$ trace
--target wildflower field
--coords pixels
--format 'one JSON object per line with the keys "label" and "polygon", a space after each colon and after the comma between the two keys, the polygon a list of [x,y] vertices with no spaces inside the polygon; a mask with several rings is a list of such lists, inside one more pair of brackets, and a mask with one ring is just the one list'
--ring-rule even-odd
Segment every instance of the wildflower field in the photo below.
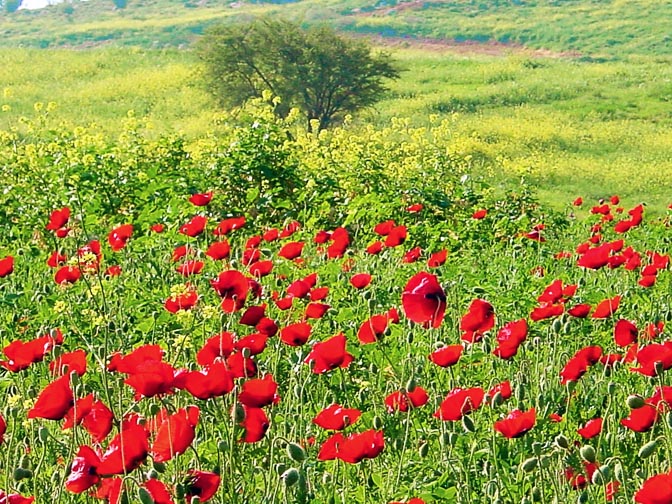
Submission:
{"label": "wildflower field", "polygon": [[576,194],[561,211],[544,209],[525,184],[507,193],[488,186],[469,162],[450,149],[450,121],[415,129],[399,121],[388,127],[311,133],[259,106],[220,118],[218,133],[187,141],[179,136],[148,137],[141,121],[130,116],[113,141],[88,128],[47,128],[36,119],[1,130],[0,257],[0,390],[0,502],[283,503],[581,502],[672,503],[671,280],[670,276],[671,208],[654,208],[607,193],[600,199]]}

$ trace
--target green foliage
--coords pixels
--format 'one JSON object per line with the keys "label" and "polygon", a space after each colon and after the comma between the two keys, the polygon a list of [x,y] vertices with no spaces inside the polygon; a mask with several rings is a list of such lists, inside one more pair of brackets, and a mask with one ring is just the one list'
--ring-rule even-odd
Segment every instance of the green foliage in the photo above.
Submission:
{"label": "green foliage", "polygon": [[386,88],[384,79],[394,79],[400,76],[388,53],[371,54],[372,49],[362,42],[348,40],[336,34],[335,30],[325,27],[303,29],[297,24],[286,21],[263,18],[244,25],[220,25],[208,31],[198,44],[198,53],[204,64],[204,74],[208,88],[224,107],[238,107],[250,98],[260,98],[266,91],[284,100],[276,105],[276,112],[285,116],[290,107],[299,107],[309,123],[316,120],[318,129],[323,129],[332,124],[341,121],[345,115],[372,105],[381,99]]}

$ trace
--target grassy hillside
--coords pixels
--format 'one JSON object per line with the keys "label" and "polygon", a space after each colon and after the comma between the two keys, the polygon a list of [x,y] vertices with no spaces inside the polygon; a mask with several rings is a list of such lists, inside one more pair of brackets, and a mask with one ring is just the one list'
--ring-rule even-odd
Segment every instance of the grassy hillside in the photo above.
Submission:
{"label": "grassy hillside", "polygon": [[286,3],[264,2],[232,2],[220,0],[154,0],[143,2],[131,0],[125,8],[117,9],[111,0],[71,1],[38,11],[20,11],[0,16],[1,45],[30,47],[75,46],[108,43],[123,45],[160,46],[178,46],[190,43],[210,25],[222,22],[231,22],[262,13],[279,14],[308,23],[325,22],[354,33],[413,38],[423,37],[461,41],[494,41],[562,51],[575,51],[590,57],[619,57],[632,54],[669,55],[672,51],[672,39],[665,24],[659,20],[672,18],[672,3],[661,1],[635,0],[533,0],[477,2],[473,0],[376,1],[370,0],[301,0]]}

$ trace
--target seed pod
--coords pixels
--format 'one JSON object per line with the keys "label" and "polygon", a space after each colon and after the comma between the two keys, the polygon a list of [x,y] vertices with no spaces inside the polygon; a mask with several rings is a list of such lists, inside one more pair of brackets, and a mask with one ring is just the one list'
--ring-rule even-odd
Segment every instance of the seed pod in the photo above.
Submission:
{"label": "seed pod", "polygon": [[642,446],[638,452],[638,456],[643,459],[647,458],[652,455],[655,451],[657,447],[657,439],[655,439]]}
{"label": "seed pod", "polygon": [[425,458],[428,454],[429,448],[429,444],[425,442],[421,444],[418,450],[419,454],[419,455],[421,458]]}
{"label": "seed pod", "polygon": [[462,417],[462,424],[464,428],[467,432],[475,432],[476,428],[474,423],[472,419],[468,416],[466,415]]}
{"label": "seed pod", "polygon": [[585,445],[580,448],[579,452],[582,459],[587,462],[592,463],[596,462],[596,454],[595,449],[589,445]]}
{"label": "seed pod", "polygon": [[543,469],[547,469],[550,467],[552,460],[550,456],[544,456],[540,458],[540,465]]}
{"label": "seed pod", "polygon": [[141,503],[142,504],[154,504],[154,500],[148,490],[142,487],[141,487],[139,488],[138,489],[138,498]]}
{"label": "seed pod", "polygon": [[530,472],[537,468],[538,463],[538,459],[534,457],[525,460],[521,465],[522,470],[525,472]]}
{"label": "seed pod", "polygon": [[383,421],[381,417],[376,415],[377,416],[374,416],[372,424],[373,424],[374,429],[379,430],[381,430],[382,429],[384,425]]}
{"label": "seed pod", "polygon": [[532,448],[534,455],[538,457],[540,456],[542,451],[542,447],[541,443],[537,442],[533,442],[532,444]]}
{"label": "seed pod", "polygon": [[294,461],[299,463],[305,460],[307,456],[305,450],[299,444],[295,443],[289,443],[286,449],[288,456]]}
{"label": "seed pod", "polygon": [[285,471],[280,476],[284,483],[286,487],[290,487],[294,485],[298,482],[299,478],[299,471],[294,468],[290,468]]}
{"label": "seed pod", "polygon": [[629,395],[626,401],[627,404],[629,408],[633,409],[637,409],[642,407],[645,405],[645,401],[640,395],[632,394],[634,395]]}

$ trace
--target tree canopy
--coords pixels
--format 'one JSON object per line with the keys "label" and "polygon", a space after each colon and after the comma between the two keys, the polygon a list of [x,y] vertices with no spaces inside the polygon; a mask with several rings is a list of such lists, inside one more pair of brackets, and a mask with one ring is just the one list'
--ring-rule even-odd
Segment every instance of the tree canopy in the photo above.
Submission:
{"label": "tree canopy", "polygon": [[221,25],[213,28],[204,35],[198,45],[198,52],[204,64],[204,72],[208,87],[222,106],[239,106],[251,97],[262,97],[265,90],[282,99],[277,113],[286,113],[290,107],[299,107],[309,122],[317,120],[320,130],[341,120],[343,116],[373,104],[379,100],[386,89],[385,80],[399,78],[399,70],[389,55],[384,52],[374,53],[366,43],[341,37],[332,29],[324,26],[304,29],[293,22],[263,18],[244,25]]}

